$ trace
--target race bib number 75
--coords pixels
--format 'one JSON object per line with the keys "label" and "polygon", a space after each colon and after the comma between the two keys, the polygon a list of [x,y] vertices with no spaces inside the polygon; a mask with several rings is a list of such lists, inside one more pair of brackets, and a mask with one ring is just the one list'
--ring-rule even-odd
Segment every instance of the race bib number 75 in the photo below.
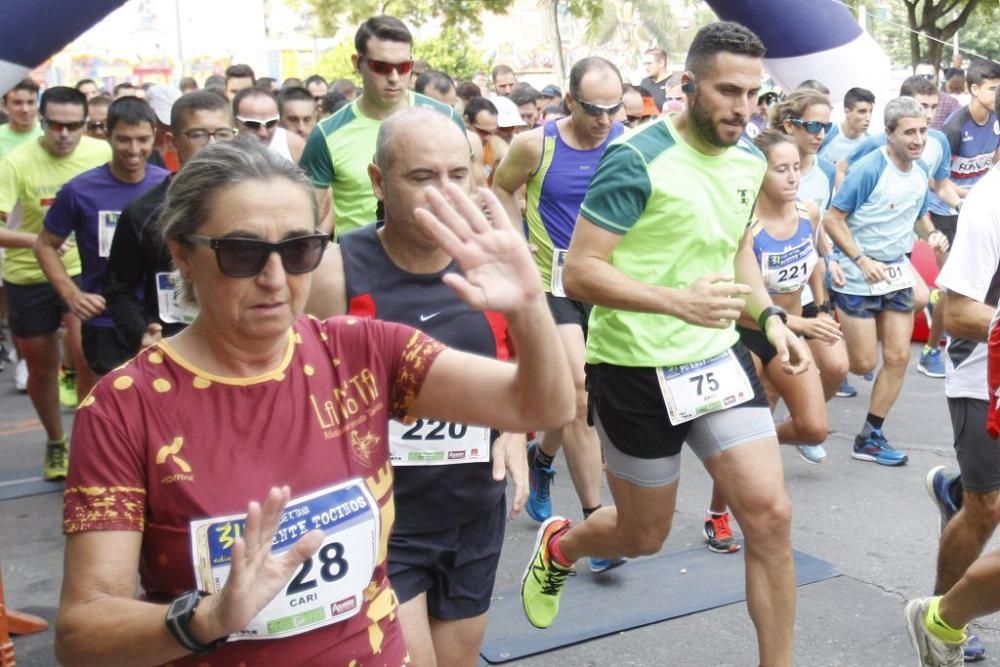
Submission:
{"label": "race bib number 75", "polygon": [[[278,529],[272,542],[272,554],[286,551],[311,529],[321,529],[326,535],[316,554],[302,564],[285,586],[251,621],[243,630],[231,636],[230,640],[271,639],[295,635],[348,619],[362,610],[365,589],[371,581],[377,558],[380,534],[379,507],[362,479],[351,481],[291,500],[285,509]],[[224,586],[231,571],[231,550],[236,539],[244,533],[246,514],[240,514],[191,522],[192,550],[198,589],[217,594]]]}
{"label": "race bib number 75", "polygon": [[702,415],[741,404],[754,398],[753,388],[747,375],[733,351],[728,350],[720,355],[698,362],[657,369],[660,387],[671,424],[678,425],[692,420]]}

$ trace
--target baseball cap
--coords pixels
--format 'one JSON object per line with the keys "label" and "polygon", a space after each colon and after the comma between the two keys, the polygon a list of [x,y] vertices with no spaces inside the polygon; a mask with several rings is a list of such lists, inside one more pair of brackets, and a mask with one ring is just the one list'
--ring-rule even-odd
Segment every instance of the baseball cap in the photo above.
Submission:
{"label": "baseball cap", "polygon": [[510,98],[501,96],[494,96],[489,98],[498,111],[498,127],[502,128],[517,127],[526,125],[520,114],[517,106]]}
{"label": "baseball cap", "polygon": [[181,96],[181,92],[175,87],[159,84],[150,87],[147,93],[147,101],[153,109],[159,121],[168,127],[171,123],[171,110],[173,105]]}
{"label": "baseball cap", "polygon": [[544,97],[557,98],[561,98],[562,96],[561,90],[555,85],[549,84],[544,87],[541,91],[541,93]]}

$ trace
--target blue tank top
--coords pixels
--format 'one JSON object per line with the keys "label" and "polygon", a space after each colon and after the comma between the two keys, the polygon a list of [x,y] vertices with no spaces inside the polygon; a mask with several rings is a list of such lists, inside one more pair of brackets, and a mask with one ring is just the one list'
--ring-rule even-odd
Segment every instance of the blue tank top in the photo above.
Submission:
{"label": "blue tank top", "polygon": [[807,211],[799,205],[799,224],[794,234],[789,239],[776,239],[767,232],[762,222],[755,219],[751,226],[754,252],[761,270],[768,292],[772,294],[796,292],[806,286],[818,258],[813,239],[813,227]]}
{"label": "blue tank top", "polygon": [[[497,359],[508,359],[510,350],[506,322],[502,314],[472,310],[440,279],[447,272],[460,272],[458,265],[452,261],[443,271],[430,274],[412,274],[397,267],[388,256],[378,236],[379,223],[345,233],[339,239],[342,257],[349,314],[402,323],[417,328],[452,348]],[[437,531],[456,527],[474,518],[486,515],[504,496],[506,481],[493,481],[491,461],[450,465],[394,466],[396,518],[394,531],[408,533]],[[445,438],[449,428],[442,428],[433,436],[427,436],[427,440]],[[432,434],[436,426],[429,423],[423,430]]]}

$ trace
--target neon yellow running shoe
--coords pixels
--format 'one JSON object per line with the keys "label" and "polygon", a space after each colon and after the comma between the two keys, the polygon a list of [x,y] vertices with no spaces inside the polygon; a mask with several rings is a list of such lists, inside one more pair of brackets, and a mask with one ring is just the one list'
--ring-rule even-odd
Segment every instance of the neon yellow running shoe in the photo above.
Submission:
{"label": "neon yellow running shoe", "polygon": [[46,449],[43,468],[43,478],[47,481],[54,481],[66,478],[68,469],[68,459],[69,453],[67,440],[64,438],[60,441],[46,443]]}
{"label": "neon yellow running shoe", "polygon": [[59,400],[61,405],[66,408],[75,408],[78,402],[75,371],[68,372],[64,369],[60,369],[59,378]]}
{"label": "neon yellow running shoe", "polygon": [[559,533],[569,529],[570,521],[560,517],[551,517],[540,526],[537,534],[533,556],[523,576],[521,593],[523,609],[530,623],[534,626],[541,629],[549,627],[558,613],[561,593],[567,579],[573,572],[572,567],[566,568],[557,564],[550,558],[549,547],[551,539]]}

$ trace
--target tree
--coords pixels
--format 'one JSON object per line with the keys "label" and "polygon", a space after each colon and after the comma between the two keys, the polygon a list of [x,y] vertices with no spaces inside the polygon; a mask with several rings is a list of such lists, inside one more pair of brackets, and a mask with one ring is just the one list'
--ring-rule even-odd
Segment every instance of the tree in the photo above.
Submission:
{"label": "tree", "polygon": [[502,14],[507,12],[515,0],[298,0],[313,10],[317,19],[320,35],[334,35],[342,25],[358,25],[370,16],[386,14],[394,16],[410,24],[419,26],[433,19],[440,19],[443,29],[461,29],[478,34],[482,27],[481,16],[483,12]]}
{"label": "tree", "polygon": [[468,33],[463,33],[457,30],[445,30],[436,37],[428,40],[418,40],[414,47],[414,57],[428,62],[431,67],[445,72],[455,79],[472,80],[478,72],[488,73],[491,68],[491,63],[482,52],[473,46],[468,39]]}
{"label": "tree", "polygon": [[918,34],[911,32],[909,37],[911,66],[923,61],[931,62],[935,68],[939,67],[944,44],[954,36],[956,32],[965,25],[982,0],[903,0],[907,13],[908,24],[911,29],[920,32],[933,39],[921,41]]}
{"label": "tree", "polygon": [[355,52],[353,41],[346,39],[333,48],[326,51],[321,55],[316,65],[316,71],[330,81],[343,78],[349,79],[358,84],[357,73],[350,58]]}

